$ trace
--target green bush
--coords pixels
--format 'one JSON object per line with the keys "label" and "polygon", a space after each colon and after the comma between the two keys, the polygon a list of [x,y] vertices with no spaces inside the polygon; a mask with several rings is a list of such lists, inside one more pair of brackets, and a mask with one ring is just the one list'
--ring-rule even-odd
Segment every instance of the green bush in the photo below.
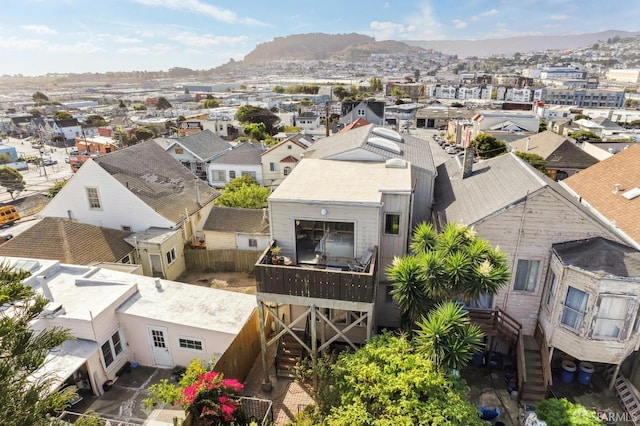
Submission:
{"label": "green bush", "polygon": [[550,426],[600,426],[602,424],[595,411],[589,410],[585,407],[579,404],[575,404],[569,401],[565,398],[559,399],[552,398],[544,401],[539,404],[536,409],[536,414],[539,420],[543,420]]}

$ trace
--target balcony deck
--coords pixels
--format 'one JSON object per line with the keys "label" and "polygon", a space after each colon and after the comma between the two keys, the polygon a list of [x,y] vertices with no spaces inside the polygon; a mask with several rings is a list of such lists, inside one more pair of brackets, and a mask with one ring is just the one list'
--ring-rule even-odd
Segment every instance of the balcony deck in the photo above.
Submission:
{"label": "balcony deck", "polygon": [[267,262],[271,248],[275,243],[268,247],[255,264],[255,273],[258,293],[268,293],[272,294],[336,300],[355,302],[374,303],[375,293],[375,278],[377,271],[377,247],[374,247],[371,261],[363,272],[346,271],[338,268],[324,267],[314,267],[310,265],[285,265],[279,264],[275,265]]}

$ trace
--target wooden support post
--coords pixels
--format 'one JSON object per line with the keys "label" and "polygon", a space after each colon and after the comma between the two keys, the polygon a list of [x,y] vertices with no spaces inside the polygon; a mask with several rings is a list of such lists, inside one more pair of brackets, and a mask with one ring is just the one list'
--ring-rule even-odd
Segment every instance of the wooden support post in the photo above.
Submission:
{"label": "wooden support post", "polygon": [[269,370],[267,360],[267,344],[265,326],[264,305],[262,301],[258,301],[258,310],[260,326],[261,354],[262,358],[263,370],[263,375],[262,390],[268,392],[272,390],[272,386],[270,381]]}
{"label": "wooden support post", "polygon": [[609,385],[609,389],[611,390],[615,389],[614,388],[621,364],[617,364],[613,374]]}
{"label": "wooden support post", "polygon": [[317,389],[318,384],[317,371],[317,359],[318,355],[317,342],[317,326],[316,315],[317,307],[314,305],[310,305],[310,324],[311,346],[312,367],[313,373],[313,383],[314,389]]}

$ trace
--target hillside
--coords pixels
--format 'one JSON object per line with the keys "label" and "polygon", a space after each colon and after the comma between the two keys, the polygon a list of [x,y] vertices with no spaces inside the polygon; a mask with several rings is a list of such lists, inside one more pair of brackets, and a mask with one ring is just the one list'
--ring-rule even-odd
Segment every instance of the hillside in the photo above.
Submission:
{"label": "hillside", "polygon": [[501,54],[510,55],[516,53],[532,52],[552,49],[553,50],[572,49],[589,46],[598,42],[603,42],[616,36],[623,38],[639,35],[640,32],[632,32],[612,30],[609,31],[576,35],[554,35],[524,36],[501,39],[471,40],[423,40],[403,41],[408,45],[420,47],[424,49],[432,49],[450,55],[457,55],[460,59],[471,56],[484,57]]}
{"label": "hillside", "polygon": [[285,37],[278,37],[269,42],[258,44],[255,49],[244,57],[244,62],[248,64],[273,60],[315,60],[344,59],[355,60],[366,57],[373,53],[395,53],[404,51],[409,52],[423,50],[415,46],[409,46],[401,42],[393,41],[376,42],[374,38],[356,33],[346,34],[334,34],[312,33],[308,34],[292,35]]}

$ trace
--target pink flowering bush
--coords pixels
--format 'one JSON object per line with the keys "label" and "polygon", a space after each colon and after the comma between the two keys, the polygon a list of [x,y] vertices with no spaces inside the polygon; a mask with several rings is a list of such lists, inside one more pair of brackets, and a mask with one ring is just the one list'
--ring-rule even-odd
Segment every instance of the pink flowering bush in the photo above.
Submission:
{"label": "pink flowering bush", "polygon": [[240,414],[238,408],[239,404],[236,399],[243,386],[240,382],[235,379],[224,379],[222,374],[214,371],[210,371],[200,375],[197,381],[191,385],[187,386],[182,389],[180,403],[186,410],[192,414],[194,421],[193,425],[228,425],[238,420]]}

